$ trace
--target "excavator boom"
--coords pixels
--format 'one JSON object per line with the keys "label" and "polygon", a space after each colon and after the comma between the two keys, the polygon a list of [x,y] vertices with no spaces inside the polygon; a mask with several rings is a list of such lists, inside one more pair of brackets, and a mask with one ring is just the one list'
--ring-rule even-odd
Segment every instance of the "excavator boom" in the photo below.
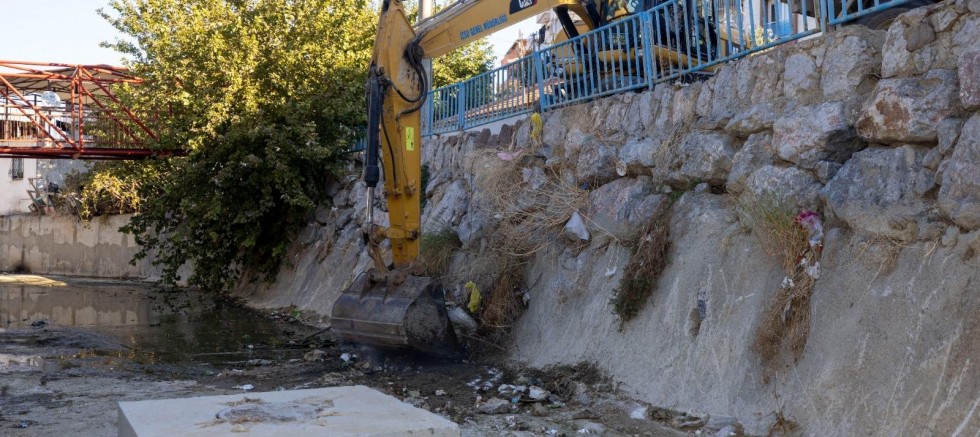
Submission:
{"label": "excavator boom", "polygon": [[[363,230],[375,268],[359,275],[333,305],[331,327],[341,339],[389,347],[407,347],[435,352],[451,349],[455,340],[446,313],[444,292],[438,281],[422,276],[418,261],[421,230],[420,198],[426,189],[421,184],[421,146],[420,111],[429,88],[422,60],[441,56],[461,46],[551,9],[567,18],[570,10],[594,27],[598,16],[592,0],[462,0],[414,27],[409,23],[402,0],[384,0],[368,80],[368,130],[364,172],[366,187],[366,221]],[[390,226],[384,228],[374,224],[374,197],[382,172]],[[390,241],[394,269],[389,269],[385,264],[379,246],[384,240]]]}

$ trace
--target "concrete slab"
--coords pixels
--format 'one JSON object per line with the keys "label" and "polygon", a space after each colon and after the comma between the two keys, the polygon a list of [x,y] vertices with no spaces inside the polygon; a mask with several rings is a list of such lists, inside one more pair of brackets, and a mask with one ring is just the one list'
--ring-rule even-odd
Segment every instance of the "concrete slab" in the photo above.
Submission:
{"label": "concrete slab", "polygon": [[395,398],[363,386],[353,386],[189,398],[127,402],[119,402],[118,437],[241,436],[244,431],[248,437],[364,436],[377,437],[413,436],[460,437],[458,425],[437,415],[404,403]]}

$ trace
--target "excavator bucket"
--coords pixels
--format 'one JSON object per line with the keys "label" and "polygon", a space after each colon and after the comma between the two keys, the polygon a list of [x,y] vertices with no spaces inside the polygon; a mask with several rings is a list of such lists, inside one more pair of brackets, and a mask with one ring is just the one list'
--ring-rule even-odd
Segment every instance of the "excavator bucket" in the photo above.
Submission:
{"label": "excavator bucket", "polygon": [[401,284],[373,283],[370,279],[373,273],[369,271],[360,274],[342,294],[334,304],[331,319],[332,331],[344,340],[387,348],[409,348],[441,355],[453,354],[458,347],[455,335],[446,313],[444,291],[439,282],[428,277],[410,276]]}

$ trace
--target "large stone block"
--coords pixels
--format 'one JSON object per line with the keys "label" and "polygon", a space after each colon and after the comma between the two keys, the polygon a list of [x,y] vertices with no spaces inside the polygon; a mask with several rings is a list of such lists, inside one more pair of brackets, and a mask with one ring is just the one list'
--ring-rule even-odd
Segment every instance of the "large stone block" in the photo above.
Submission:
{"label": "large stone block", "polygon": [[799,210],[807,209],[815,210],[819,204],[819,193],[821,186],[812,174],[796,167],[782,167],[771,165],[764,165],[755,171],[746,179],[744,191],[753,195],[757,198],[772,197],[784,204],[792,205]]}
{"label": "large stone block", "polygon": [[626,164],[628,168],[634,169],[638,167],[654,167],[656,155],[661,143],[657,139],[645,138],[644,139],[630,140],[619,149],[619,160]]}
{"label": "large stone block", "polygon": [[720,69],[714,78],[714,85],[710,100],[707,105],[710,109],[707,119],[710,120],[710,124],[712,128],[725,126],[734,115],[740,110],[737,95],[738,90],[736,81],[737,77],[736,67],[728,66]]}
{"label": "large stone block", "polygon": [[847,121],[846,106],[843,102],[829,102],[813,106],[800,107],[776,121],[773,127],[773,145],[779,157],[807,169],[814,169],[818,162],[824,160],[842,162],[862,146],[855,138],[854,131]]}
{"label": "large stone block", "polygon": [[884,42],[884,33],[873,31],[861,26],[849,26],[837,32],[831,33],[827,42],[828,49],[822,67],[821,86],[824,96],[829,99],[845,99],[857,94],[862,94],[872,90],[877,80],[875,76],[879,73],[881,62],[881,54],[880,50]]}
{"label": "large stone block", "polygon": [[436,200],[435,205],[428,206],[423,214],[424,232],[436,232],[447,226],[453,227],[457,226],[468,208],[469,196],[466,182],[462,180],[458,179],[448,185],[442,196]]}
{"label": "large stone block", "polygon": [[815,93],[819,89],[820,81],[820,75],[813,57],[806,53],[796,53],[791,55],[786,59],[783,80],[783,92],[786,98],[792,101],[808,101]]}
{"label": "large stone block", "polygon": [[950,156],[940,166],[942,172],[941,187],[937,196],[940,210],[960,226],[969,230],[980,229],[980,114],[976,114],[964,125],[958,141]]}
{"label": "large stone block", "polygon": [[872,147],[854,154],[837,173],[821,192],[826,204],[835,216],[863,233],[910,241],[918,237],[921,227],[926,224],[933,201],[921,198],[916,189],[920,179],[926,176],[922,170],[922,159],[926,152],[925,148],[907,145],[897,148]]}
{"label": "large stone block", "polygon": [[936,32],[928,18],[929,10],[925,8],[918,8],[899,16],[888,29],[882,51],[882,77],[886,78],[914,76],[924,74],[933,69],[951,69],[955,67],[956,63],[953,51],[953,43],[950,32]]}
{"label": "large stone block", "polygon": [[772,103],[782,97],[785,50],[777,50],[756,56],[750,57],[735,64],[740,69],[751,69],[751,72],[743,73],[755,75],[755,80],[750,91],[752,104]]}
{"label": "large stone block", "polygon": [[687,84],[675,92],[670,106],[671,112],[671,120],[674,125],[688,125],[694,121],[696,114],[696,105],[702,85],[702,83]]}
{"label": "large stone block", "polygon": [[568,121],[565,113],[572,111],[572,108],[563,108],[558,110],[546,112],[543,116],[544,120],[542,137],[541,139],[544,144],[552,146],[564,143],[569,127]]}
{"label": "large stone block", "polygon": [[739,137],[745,138],[752,134],[766,130],[771,129],[778,116],[774,107],[771,103],[762,103],[753,106],[747,110],[737,112],[730,120],[724,129],[726,132]]}
{"label": "large stone block", "polygon": [[575,170],[575,176],[579,183],[586,183],[592,186],[600,185],[617,177],[616,169],[618,150],[611,146],[597,141],[590,145],[584,146],[578,155]]}
{"label": "large stone block", "polygon": [[735,139],[729,135],[715,131],[701,131],[697,130],[691,132],[681,143],[677,158],[681,163],[677,176],[681,180],[687,182],[701,181],[719,185],[724,184],[727,179],[735,152]]}
{"label": "large stone block", "polygon": [[930,142],[934,143],[937,139],[936,125],[943,119],[957,116],[962,110],[959,100],[956,72],[946,70],[933,70],[921,78],[885,79],[878,83],[873,98],[865,104],[855,126],[860,136],[870,142],[889,143]]}
{"label": "large stone block", "polygon": [[965,110],[975,110],[980,109],[980,51],[971,51],[962,55],[959,60],[958,68],[960,99]]}
{"label": "large stone block", "polygon": [[666,196],[655,194],[653,185],[650,178],[645,176],[634,178],[621,178],[604,185],[589,194],[589,208],[587,214],[588,221],[591,228],[620,237],[629,237],[640,231],[649,220],[665,208],[667,200]]}
{"label": "large stone block", "polygon": [[742,192],[745,187],[745,181],[750,175],[762,166],[772,164],[775,154],[772,148],[772,137],[771,133],[758,133],[750,136],[734,156],[732,164],[726,184],[727,191],[737,194]]}

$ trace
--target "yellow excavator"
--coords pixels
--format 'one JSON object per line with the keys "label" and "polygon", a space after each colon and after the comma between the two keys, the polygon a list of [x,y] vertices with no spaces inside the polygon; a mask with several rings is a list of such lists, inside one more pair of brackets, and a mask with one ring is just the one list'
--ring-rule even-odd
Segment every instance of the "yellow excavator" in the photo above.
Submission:
{"label": "yellow excavator", "polygon": [[[448,352],[456,349],[456,339],[445,308],[445,293],[438,281],[421,275],[424,271],[418,261],[421,235],[420,198],[425,191],[421,176],[421,144],[420,113],[429,88],[422,60],[440,57],[459,47],[548,10],[554,10],[567,35],[574,38],[578,33],[571,14],[576,14],[589,31],[628,14],[609,12],[631,4],[630,12],[636,11],[635,3],[622,3],[618,0],[604,0],[598,5],[592,0],[462,0],[413,26],[408,20],[403,0],[383,0],[375,45],[367,83],[368,129],[364,168],[366,219],[362,229],[374,267],[359,275],[334,303],[331,324],[333,332],[344,340],[384,347],[401,347],[436,353]],[[384,190],[388,205],[389,225],[384,228],[374,223],[375,191],[381,178],[383,164]],[[380,246],[386,240],[390,241],[393,262],[391,268],[385,263]]]}

